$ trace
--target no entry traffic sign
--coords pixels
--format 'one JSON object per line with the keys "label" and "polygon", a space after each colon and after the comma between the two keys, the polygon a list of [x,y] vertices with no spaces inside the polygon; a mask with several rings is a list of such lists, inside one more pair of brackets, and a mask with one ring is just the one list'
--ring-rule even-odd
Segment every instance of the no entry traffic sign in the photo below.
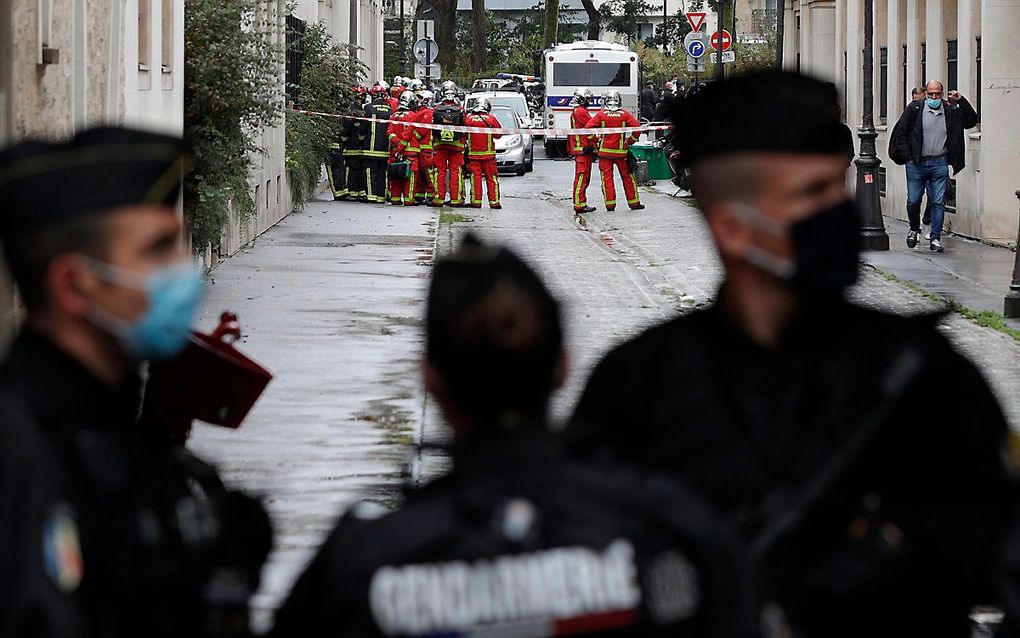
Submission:
{"label": "no entry traffic sign", "polygon": [[[731,33],[723,29],[722,34],[723,43],[722,50],[727,52],[731,47]],[[719,50],[718,41],[718,32],[713,32],[711,36],[711,45],[714,50]]]}

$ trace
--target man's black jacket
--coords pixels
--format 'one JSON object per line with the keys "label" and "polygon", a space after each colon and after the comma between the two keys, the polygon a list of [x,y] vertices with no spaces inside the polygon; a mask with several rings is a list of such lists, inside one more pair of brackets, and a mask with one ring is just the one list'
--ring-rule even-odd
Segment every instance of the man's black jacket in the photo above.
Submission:
{"label": "man's black jacket", "polygon": [[640,92],[640,109],[639,114],[642,119],[653,120],[655,114],[655,110],[658,102],[658,98],[654,89],[646,88]]}
{"label": "man's black jacket", "polygon": [[[898,164],[903,164],[909,161],[916,163],[922,161],[923,137],[923,123],[922,110],[925,106],[925,100],[915,100],[907,106],[894,128],[890,138],[889,149],[890,158]],[[954,168],[954,174],[959,173],[965,166],[964,130],[972,128],[978,124],[978,114],[963,96],[955,104],[945,101],[943,105],[947,130],[948,164]]]}
{"label": "man's black jacket", "polygon": [[610,352],[596,368],[579,403],[569,435],[582,450],[608,449],[624,460],[677,475],[722,514],[740,526],[744,539],[758,538],[764,526],[791,508],[856,435],[868,420],[879,416],[881,427],[790,535],[769,551],[765,592],[782,604],[802,637],[925,636],[930,638],[967,635],[969,606],[990,599],[997,549],[1011,517],[1011,481],[1002,456],[1008,428],[995,399],[981,375],[936,331],[933,317],[902,318],[839,302],[824,303],[801,315],[777,351],[763,349],[738,330],[718,307],[694,312],[654,328]]}

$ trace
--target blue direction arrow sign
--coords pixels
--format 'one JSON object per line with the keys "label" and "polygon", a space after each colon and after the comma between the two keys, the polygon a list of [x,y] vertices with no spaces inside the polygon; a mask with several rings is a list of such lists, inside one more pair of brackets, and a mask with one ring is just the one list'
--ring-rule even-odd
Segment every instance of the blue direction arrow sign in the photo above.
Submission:
{"label": "blue direction arrow sign", "polygon": [[708,48],[704,34],[697,32],[692,32],[687,34],[684,40],[684,46],[689,56],[693,58],[701,58],[708,52]]}

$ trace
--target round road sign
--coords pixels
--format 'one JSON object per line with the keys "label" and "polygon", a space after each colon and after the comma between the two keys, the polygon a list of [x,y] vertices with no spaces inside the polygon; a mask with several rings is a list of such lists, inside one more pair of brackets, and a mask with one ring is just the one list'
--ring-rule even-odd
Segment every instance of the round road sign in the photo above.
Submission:
{"label": "round road sign", "polygon": [[[728,51],[731,47],[731,33],[725,30],[722,32],[723,42],[723,51]],[[718,32],[712,32],[711,39],[711,45],[713,49],[717,50],[719,49],[718,42]]]}
{"label": "round road sign", "polygon": [[696,58],[700,58],[706,54],[706,48],[704,43],[700,40],[694,40],[688,44],[687,51],[690,56]]}
{"label": "round road sign", "polygon": [[414,43],[412,50],[416,60],[422,64],[432,64],[438,56],[438,44],[434,40],[427,38],[421,38]]}

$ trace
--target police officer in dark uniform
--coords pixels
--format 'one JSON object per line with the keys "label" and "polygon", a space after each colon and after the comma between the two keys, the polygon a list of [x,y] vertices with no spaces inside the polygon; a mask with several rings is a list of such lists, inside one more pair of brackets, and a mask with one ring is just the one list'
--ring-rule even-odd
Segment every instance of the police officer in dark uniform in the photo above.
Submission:
{"label": "police officer in dark uniform", "polygon": [[699,124],[676,128],[676,145],[693,163],[694,191],[726,271],[715,303],[653,328],[611,351],[596,367],[579,402],[570,434],[580,449],[607,447],[624,459],[680,476],[738,528],[762,561],[765,592],[795,636],[967,636],[969,607],[993,600],[990,583],[997,550],[1011,507],[1009,473],[1001,455],[1008,426],[985,380],[936,329],[937,316],[900,317],[850,304],[842,293],[858,276],[859,227],[857,213],[845,190],[845,136],[834,86],[790,73],[768,71],[707,86],[675,107],[672,121]]}
{"label": "police officer in dark uniform", "polygon": [[24,326],[0,368],[0,594],[0,635],[6,637],[233,636],[247,633],[247,605],[271,541],[268,519],[259,502],[224,488],[212,467],[136,423],[141,393],[140,363],[168,358],[183,347],[204,285],[181,242],[182,225],[174,205],[188,158],[178,138],[117,128],[84,130],[67,143],[23,142],[0,152],[0,231],[4,253],[26,309]]}
{"label": "police officer in dark uniform", "polygon": [[462,247],[436,265],[429,296],[424,384],[440,404],[454,434],[452,473],[409,493],[402,509],[371,521],[350,513],[341,520],[278,613],[273,637],[506,635],[534,637],[565,634],[619,636],[755,636],[753,577],[746,571],[732,538],[685,489],[668,479],[608,465],[569,462],[545,424],[549,395],[562,381],[566,371],[558,306],[534,272],[508,250],[483,245],[469,236]]}

